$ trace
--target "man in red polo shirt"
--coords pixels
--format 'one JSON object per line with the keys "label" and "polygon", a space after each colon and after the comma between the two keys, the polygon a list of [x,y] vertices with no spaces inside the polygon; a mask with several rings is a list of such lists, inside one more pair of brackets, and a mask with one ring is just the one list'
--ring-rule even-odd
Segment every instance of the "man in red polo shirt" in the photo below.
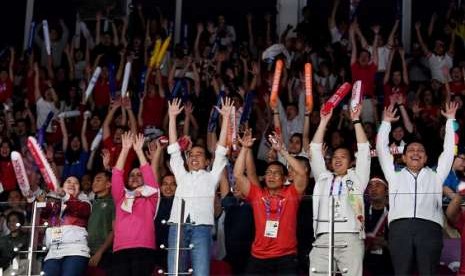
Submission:
{"label": "man in red polo shirt", "polygon": [[[364,97],[363,103],[364,109],[362,115],[362,122],[374,122],[377,120],[376,115],[375,77],[378,66],[378,55],[371,56],[370,52],[366,49],[357,50],[356,33],[360,33],[357,23],[353,23],[350,28],[349,32],[352,49],[351,56],[351,64],[352,80],[354,83],[359,80],[362,82],[362,94]],[[374,26],[372,29],[374,33],[373,53],[378,53],[377,48],[379,35],[379,26]]]}
{"label": "man in red polo shirt", "polygon": [[242,148],[235,164],[234,171],[237,188],[246,198],[250,203],[253,209],[255,228],[255,237],[252,247],[252,256],[248,264],[247,273],[251,275],[297,275],[297,245],[296,230],[298,206],[307,184],[306,170],[304,165],[286,151],[281,141],[275,136],[271,137],[270,141],[274,149],[282,155],[294,172],[293,184],[284,187],[287,175],[287,168],[281,163],[276,161],[269,163],[266,170],[265,181],[266,186],[262,188],[256,183],[252,183],[245,174],[246,160],[254,140],[249,132],[240,140]]}

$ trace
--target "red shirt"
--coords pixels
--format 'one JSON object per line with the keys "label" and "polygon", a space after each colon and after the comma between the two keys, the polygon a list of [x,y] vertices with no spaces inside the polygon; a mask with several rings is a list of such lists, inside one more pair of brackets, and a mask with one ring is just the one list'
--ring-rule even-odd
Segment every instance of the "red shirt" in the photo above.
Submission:
{"label": "red shirt", "polygon": [[451,94],[454,95],[462,95],[465,90],[465,84],[461,81],[451,81],[453,82],[449,82],[449,86]]}
{"label": "red shirt", "polygon": [[160,129],[162,128],[163,124],[163,120],[167,110],[167,104],[165,98],[156,95],[152,97],[147,95],[144,99],[143,113],[142,114],[143,123],[143,127],[150,126],[155,126]]}
{"label": "red shirt", "polygon": [[98,81],[97,81],[94,88],[93,95],[92,94],[95,104],[97,108],[107,107],[110,103],[110,89],[109,82],[100,80]]}
{"label": "red shirt", "polygon": [[[263,189],[251,183],[249,193],[246,199],[251,205],[253,209],[255,228],[255,238],[252,247],[252,255],[257,258],[262,259],[273,258],[297,253],[297,240],[296,236],[297,220],[297,213],[301,197],[293,185],[287,186],[280,191],[278,195],[271,196],[267,189]],[[264,237],[267,217],[265,202],[269,202],[270,209],[269,220],[279,220],[278,234],[276,238]]]}
{"label": "red shirt", "polygon": [[0,161],[0,181],[3,185],[3,189],[8,192],[9,191],[15,190],[17,187],[17,181],[13,166],[11,161]]}
{"label": "red shirt", "polygon": [[407,86],[404,84],[403,83],[398,86],[395,86],[391,84],[387,83],[388,84],[385,84],[383,88],[384,92],[384,106],[387,107],[390,105],[390,96],[394,94],[400,94],[404,96],[404,99],[407,99]]}
{"label": "red shirt", "polygon": [[5,82],[0,81],[0,103],[4,103],[13,96],[13,84],[12,82],[8,77]]}
{"label": "red shirt", "polygon": [[457,275],[465,275],[465,212],[462,212],[459,219],[455,225],[454,225],[460,233],[461,237],[461,256],[460,267],[459,271]]}
{"label": "red shirt", "polygon": [[364,96],[366,96],[373,97],[375,93],[375,75],[377,71],[377,65],[373,63],[368,64],[367,66],[363,66],[363,67],[357,62],[351,65],[352,79],[353,82],[360,80],[362,81],[362,92]]}

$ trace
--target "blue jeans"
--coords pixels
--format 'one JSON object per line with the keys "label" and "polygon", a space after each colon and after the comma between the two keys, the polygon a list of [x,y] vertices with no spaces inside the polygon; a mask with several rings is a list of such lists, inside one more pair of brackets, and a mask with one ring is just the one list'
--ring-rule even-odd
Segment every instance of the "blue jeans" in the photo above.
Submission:
{"label": "blue jeans", "polygon": [[43,266],[43,270],[47,276],[81,276],[85,274],[88,264],[89,258],[81,256],[66,256],[61,259],[49,259],[45,261]]}
{"label": "blue jeans", "polygon": [[[193,249],[189,251],[183,250],[180,251],[179,272],[185,272],[189,269],[188,262],[189,252],[193,270],[193,276],[201,276],[210,275],[210,266],[211,248],[212,238],[211,234],[212,226],[208,225],[198,225],[194,226],[190,225],[184,225],[182,229],[183,238],[180,243],[180,247],[183,248],[189,247],[190,243],[194,245]],[[177,224],[172,224],[169,229],[168,242],[170,248],[175,248],[176,244]],[[168,255],[168,273],[174,273],[175,255],[175,250],[169,250]]]}

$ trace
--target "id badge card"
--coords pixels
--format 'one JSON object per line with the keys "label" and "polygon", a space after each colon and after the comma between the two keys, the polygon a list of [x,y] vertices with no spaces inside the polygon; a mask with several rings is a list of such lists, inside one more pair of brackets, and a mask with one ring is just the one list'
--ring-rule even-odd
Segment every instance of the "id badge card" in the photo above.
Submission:
{"label": "id badge card", "polygon": [[53,244],[57,244],[62,242],[63,238],[63,231],[61,227],[54,227],[52,228],[51,229],[51,243]]}
{"label": "id badge card", "polygon": [[279,221],[273,220],[267,220],[266,223],[265,227],[265,231],[264,236],[270,238],[277,238],[279,226]]}

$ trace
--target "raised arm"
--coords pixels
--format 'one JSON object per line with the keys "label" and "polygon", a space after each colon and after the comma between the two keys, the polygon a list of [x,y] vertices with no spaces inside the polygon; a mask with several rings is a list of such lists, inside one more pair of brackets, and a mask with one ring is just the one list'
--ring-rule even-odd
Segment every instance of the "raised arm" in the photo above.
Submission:
{"label": "raised arm", "polygon": [[336,15],[338,7],[340,3],[340,0],[335,0],[331,12],[330,17],[328,19],[328,25],[330,30],[336,27]]}
{"label": "raised arm", "polygon": [[127,113],[129,121],[129,128],[132,133],[137,133],[138,128],[137,125],[137,120],[133,111],[131,101],[129,97],[124,97],[122,98],[123,106],[124,110],[128,112]]}
{"label": "raised arm", "polygon": [[203,23],[199,22],[198,24],[197,22],[197,31],[195,40],[194,45],[194,55],[196,60],[201,60],[202,56],[200,52],[200,51],[199,47],[201,34],[202,34],[204,30],[204,26]]}
{"label": "raised arm", "polygon": [[374,32],[373,51],[372,56],[372,60],[373,64],[378,65],[378,60],[379,56],[378,55],[378,45],[380,26],[378,25],[376,25],[372,27],[372,31]]}
{"label": "raised arm", "polygon": [[394,45],[394,41],[395,35],[398,29],[400,20],[398,19],[396,19],[394,24],[392,28],[388,38],[387,45],[390,49],[392,49]]}
{"label": "raised arm", "polygon": [[323,148],[324,136],[332,115],[332,111],[328,114],[324,114],[320,113],[320,123],[313,137],[312,142],[310,146],[311,157],[310,162],[312,170],[315,180],[317,180],[321,174],[327,171],[327,170],[323,154]]}
{"label": "raised arm", "polygon": [[294,180],[293,178],[294,184],[296,189],[299,194],[303,194],[306,188],[308,183],[308,179],[304,165],[294,157],[289,154],[284,145],[282,141],[276,136],[273,136],[269,139],[273,149],[277,151],[287,162],[289,166],[293,169],[296,174]]}
{"label": "raised arm", "polygon": [[355,28],[354,24],[351,24],[350,28],[349,26],[349,36],[352,49],[351,52],[351,65],[355,64],[357,61],[357,46],[355,36]]}
{"label": "raised arm", "polygon": [[62,134],[62,146],[63,152],[66,152],[68,147],[68,134],[64,117],[60,117],[59,120],[61,130]]}
{"label": "raised arm", "polygon": [[225,98],[224,102],[222,99],[222,105],[221,109],[215,107],[222,116],[222,122],[220,134],[218,142],[218,145],[225,147],[226,147],[227,133],[228,126],[229,122],[230,114],[232,110],[233,102],[230,98]]}
{"label": "raised arm", "polygon": [[458,102],[450,102],[446,104],[444,111],[441,111],[441,113],[447,120],[445,130],[445,134],[443,146],[443,151],[440,155],[438,160],[438,164],[436,172],[441,184],[442,185],[450,172],[453,163],[454,155],[454,149],[455,143],[454,134],[454,128],[453,123],[458,124],[455,120],[456,112],[458,108]]}
{"label": "raised arm", "polygon": [[14,47],[10,47],[10,52],[9,69],[9,77],[12,82],[14,82],[14,70],[15,55],[15,51]]}
{"label": "raised arm", "polygon": [[362,111],[362,105],[358,104],[355,108],[351,108],[350,112],[350,116],[355,130],[357,145],[357,153],[355,171],[361,182],[364,191],[369,181],[371,160],[370,151],[370,146],[365,132],[360,120],[360,115]]}
{"label": "raised arm", "polygon": [[388,62],[386,68],[385,74],[384,75],[383,84],[387,84],[389,81],[391,77],[392,69],[392,65],[393,59],[395,52],[395,50],[391,50],[389,53]]}
{"label": "raised arm", "polygon": [[176,126],[176,120],[177,116],[181,113],[184,108],[185,107],[181,107],[181,99],[177,98],[174,99],[168,103],[169,129],[169,144],[171,145],[177,143],[178,137]]}
{"label": "raised arm", "polygon": [[453,30],[451,33],[451,38],[449,46],[448,52],[447,52],[450,57],[453,57],[454,56],[455,48],[455,44],[456,34]]}
{"label": "raised arm", "polygon": [[111,103],[111,104],[108,112],[106,116],[102,125],[103,129],[103,140],[105,140],[111,136],[111,134],[110,125],[113,119],[115,113],[117,109],[121,106],[121,102],[118,100]]}
{"label": "raised arm", "polygon": [[136,135],[134,135],[134,138],[132,142],[132,146],[134,150],[135,151],[139,161],[140,167],[144,166],[148,164],[145,154],[143,150],[144,140],[144,135],[140,133]]}
{"label": "raised arm", "polygon": [[400,55],[401,59],[402,67],[403,80],[404,84],[408,86],[410,83],[407,64],[405,57],[405,51],[403,48],[399,48],[398,51]]}
{"label": "raised arm", "polygon": [[116,163],[115,168],[121,171],[123,171],[128,154],[130,150],[133,146],[134,134],[130,132],[126,132],[122,134],[122,148]]}
{"label": "raised arm", "polygon": [[252,149],[251,148],[255,140],[252,136],[250,130],[249,132],[245,132],[242,138],[239,138],[239,143],[242,145],[241,150],[236,160],[233,173],[236,180],[236,187],[244,196],[248,196],[250,189],[250,180],[246,177],[245,173],[246,167],[246,160],[247,156]]}
{"label": "raised arm", "polygon": [[96,14],[96,32],[95,30],[96,36],[96,42],[95,40],[96,45],[99,45],[100,43],[100,39],[101,33],[100,35],[101,25],[101,13],[99,10]]}
{"label": "raised arm", "polygon": [[[369,45],[359,26],[357,21],[354,21],[354,29],[356,34],[359,38],[361,43],[361,47],[365,49],[368,49],[369,47]],[[374,47],[374,43],[373,41],[373,45]]]}
{"label": "raised arm", "polygon": [[437,18],[437,14],[438,13],[434,12],[431,17],[430,20],[430,22],[428,28],[428,38],[431,38],[433,34],[434,30],[434,28]]}
{"label": "raised arm", "polygon": [[396,115],[396,111],[392,102],[389,107],[385,108],[384,111],[383,120],[379,129],[376,142],[376,148],[378,159],[384,174],[389,183],[392,183],[393,177],[395,173],[394,163],[394,158],[390,152],[389,145],[389,135],[391,128],[391,123],[398,120],[400,118]]}
{"label": "raised arm", "polygon": [[422,36],[421,33],[421,24],[420,22],[416,22],[415,24],[415,28],[418,41],[423,51],[426,56],[429,56],[431,53],[428,48],[424,41]]}
{"label": "raised arm", "polygon": [[34,93],[36,102],[42,97],[41,94],[40,88],[39,75],[39,68],[37,62],[35,62],[34,65]]}
{"label": "raised arm", "polygon": [[403,124],[408,133],[413,133],[414,129],[414,126],[411,120],[410,119],[409,115],[405,106],[405,100],[403,95],[401,93],[397,99],[397,104],[399,108],[401,115]]}
{"label": "raised arm", "polygon": [[85,114],[84,113],[84,117],[82,125],[81,134],[81,141],[82,147],[85,152],[89,152],[90,148],[89,149],[89,144],[87,138],[86,131],[87,133],[87,128],[89,117],[89,115]]}

